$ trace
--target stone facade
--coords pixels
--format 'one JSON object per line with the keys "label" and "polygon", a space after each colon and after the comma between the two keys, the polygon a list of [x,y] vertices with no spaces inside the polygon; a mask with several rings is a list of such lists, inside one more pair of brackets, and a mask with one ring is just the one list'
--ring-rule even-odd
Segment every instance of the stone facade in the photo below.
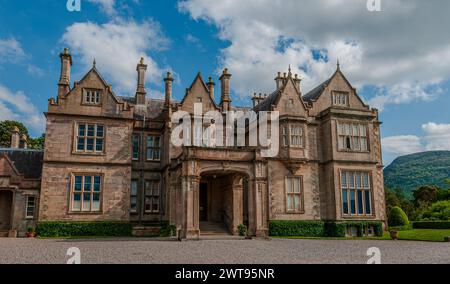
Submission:
{"label": "stone facade", "polygon": [[[146,66],[143,60],[137,65],[138,78],[136,95],[132,97],[117,96],[110,85],[103,79],[95,66],[78,82],[70,83],[72,58],[67,48],[61,55],[62,72],[56,99],[49,99],[46,138],[39,213],[39,221],[129,221],[141,225],[168,221],[176,227],[179,238],[200,238],[205,223],[222,223],[233,235],[240,224],[245,224],[253,236],[268,236],[269,220],[369,220],[386,221],[384,198],[380,130],[377,110],[371,108],[364,103],[338,67],[330,79],[304,96],[301,90],[301,80],[290,72],[276,77],[276,91],[268,96],[254,96],[252,108],[233,107],[230,92],[231,75],[226,69],[221,77],[220,103],[215,101],[215,84],[211,78],[206,83],[199,73],[180,103],[172,100],[172,76],[169,72],[165,80],[165,100],[150,99],[145,89]],[[263,147],[214,147],[210,145],[182,146],[178,147],[171,143],[171,135],[181,121],[173,118],[174,113],[181,111],[194,115],[194,104],[202,104],[203,112],[216,111],[225,117],[226,112],[237,111],[245,113],[280,112],[280,148],[277,156],[266,159],[261,153]],[[207,129],[217,122],[213,121],[202,125]],[[245,140],[249,140],[248,127]]]}

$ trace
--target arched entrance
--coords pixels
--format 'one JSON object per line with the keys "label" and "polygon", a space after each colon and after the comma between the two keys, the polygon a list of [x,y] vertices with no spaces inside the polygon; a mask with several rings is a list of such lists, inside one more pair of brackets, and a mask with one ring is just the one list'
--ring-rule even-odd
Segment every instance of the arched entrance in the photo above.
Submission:
{"label": "arched entrance", "polygon": [[14,196],[12,191],[8,190],[0,190],[0,233],[4,232],[8,232],[11,228],[11,223],[12,225],[11,219],[12,215],[13,197]]}
{"label": "arched entrance", "polygon": [[200,180],[199,191],[199,214],[200,236],[211,235],[231,234],[238,235],[238,225],[244,224],[248,227],[248,185],[247,187],[248,178],[245,174],[233,172],[210,172],[202,173]]}

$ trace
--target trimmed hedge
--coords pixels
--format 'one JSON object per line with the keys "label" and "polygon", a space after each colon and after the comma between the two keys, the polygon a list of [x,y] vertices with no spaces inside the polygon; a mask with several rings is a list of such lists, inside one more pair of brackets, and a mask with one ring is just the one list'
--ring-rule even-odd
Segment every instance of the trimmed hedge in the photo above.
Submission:
{"label": "trimmed hedge", "polygon": [[346,236],[347,228],[349,226],[354,226],[358,227],[358,235],[363,237],[365,229],[369,226],[373,226],[374,230],[375,236],[379,237],[383,236],[383,226],[381,221],[354,221],[344,222],[326,221],[328,222],[320,221],[269,221],[269,232],[270,236],[285,237],[337,237],[341,238]]}
{"label": "trimmed hedge", "polygon": [[40,222],[37,227],[37,234],[41,237],[111,237],[117,237],[132,236],[132,224],[125,222]]}
{"label": "trimmed hedge", "polygon": [[296,236],[307,237],[320,237],[324,236],[325,228],[323,221],[269,221],[269,236],[290,237]]}
{"label": "trimmed hedge", "polygon": [[450,229],[450,221],[416,221],[418,222],[413,222],[413,228],[416,229]]}
{"label": "trimmed hedge", "polygon": [[378,221],[351,221],[347,222],[327,222],[325,225],[325,237],[345,237],[346,235],[347,227],[354,226],[358,228],[358,236],[363,237],[365,231],[369,226],[373,226],[374,230],[375,236],[379,237],[383,236],[383,229],[382,222]]}

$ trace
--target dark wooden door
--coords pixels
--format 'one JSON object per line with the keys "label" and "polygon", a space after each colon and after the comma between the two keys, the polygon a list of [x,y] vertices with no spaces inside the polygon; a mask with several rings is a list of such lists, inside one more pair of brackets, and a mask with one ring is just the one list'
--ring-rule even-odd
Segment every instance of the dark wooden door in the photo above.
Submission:
{"label": "dark wooden door", "polygon": [[208,207],[208,187],[207,183],[201,183],[200,186],[200,221],[208,221],[207,211]]}

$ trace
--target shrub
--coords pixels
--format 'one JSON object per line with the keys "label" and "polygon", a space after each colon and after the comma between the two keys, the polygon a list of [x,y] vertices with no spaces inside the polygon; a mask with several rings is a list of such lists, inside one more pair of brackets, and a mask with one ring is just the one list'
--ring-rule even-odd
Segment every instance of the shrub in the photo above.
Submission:
{"label": "shrub", "polygon": [[413,228],[416,229],[450,229],[450,221],[416,221],[418,222],[413,222]]}
{"label": "shrub", "polygon": [[40,222],[37,228],[37,232],[40,237],[101,237],[112,236],[116,237],[125,236],[131,236],[132,232],[132,224],[124,222]]}
{"label": "shrub", "polygon": [[167,221],[162,221],[160,225],[161,226],[160,237],[171,237],[176,235],[177,231],[177,230],[176,226],[172,225]]}
{"label": "shrub", "polygon": [[238,231],[240,237],[241,235],[242,237],[247,236],[247,226],[246,226],[242,224],[241,223],[238,227]]}
{"label": "shrub", "polygon": [[287,237],[291,236],[308,237],[320,237],[324,236],[324,221],[269,221],[269,236],[278,236]]}
{"label": "shrub", "polygon": [[409,221],[407,216],[403,210],[399,207],[393,207],[390,212],[389,215],[388,220],[389,226],[394,227],[400,226],[404,226],[409,225]]}
{"label": "shrub", "polygon": [[346,236],[347,227],[353,226],[358,228],[358,236],[362,237],[366,234],[364,233],[369,226],[373,226],[374,230],[375,236],[380,237],[383,235],[382,222],[378,221],[350,221],[348,222],[327,222],[325,225],[325,236],[330,237],[337,237],[341,238]]}
{"label": "shrub", "polygon": [[430,207],[424,210],[417,218],[419,220],[430,221],[441,221],[439,220],[445,221],[450,220],[450,201],[440,201],[435,203]]}

